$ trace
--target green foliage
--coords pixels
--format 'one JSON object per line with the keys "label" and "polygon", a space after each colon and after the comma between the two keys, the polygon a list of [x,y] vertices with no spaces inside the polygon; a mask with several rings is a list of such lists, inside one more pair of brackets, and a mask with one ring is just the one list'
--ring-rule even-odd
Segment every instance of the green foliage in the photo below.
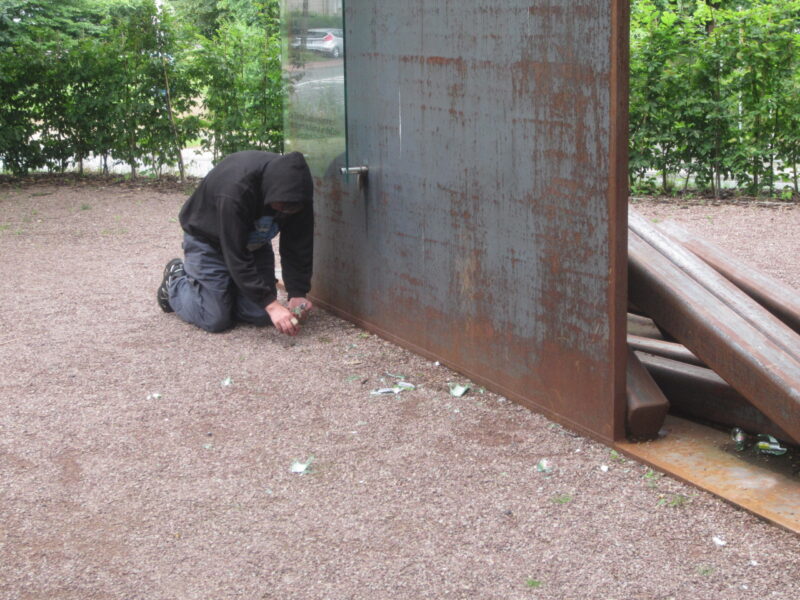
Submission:
{"label": "green foliage", "polygon": [[750,193],[773,192],[777,173],[784,169],[783,180],[792,181],[797,191],[797,167],[800,156],[800,53],[800,1],[794,0],[713,1],[709,0],[633,0],[631,18],[630,177],[634,187],[652,171],[660,173],[662,192],[670,192],[670,175],[684,172],[686,186],[692,176],[699,187],[719,191],[723,178],[731,178]]}
{"label": "green foliage", "polygon": [[660,497],[657,503],[658,506],[667,506],[671,508],[680,508],[692,502],[692,498],[689,497],[682,494],[673,494],[668,497],[664,496]]}
{"label": "green foliage", "polygon": [[0,47],[10,47],[20,44],[28,47],[32,45],[41,44],[53,47],[68,40],[97,34],[102,31],[101,22],[106,13],[108,3],[95,0],[60,0],[56,2],[45,0],[0,0]]}
{"label": "green foliage", "polygon": [[125,159],[130,166],[134,177],[139,163],[149,166],[156,172],[160,172],[163,166],[180,163],[180,152],[188,139],[197,135],[198,119],[188,114],[193,105],[197,89],[190,73],[181,60],[188,52],[189,38],[175,26],[169,13],[159,11],[153,0],[138,0],[118,8],[109,21],[109,32],[102,54],[113,57],[114,62],[105,79],[107,104],[110,108],[111,121],[108,125],[111,135],[110,153]]}
{"label": "green foliage", "polygon": [[203,106],[205,113],[203,147],[212,150],[215,157],[246,149],[261,149],[279,151],[283,145],[282,112],[285,95],[285,87],[281,63],[281,42],[276,1],[271,0],[252,2],[219,2],[226,7],[241,3],[247,6],[236,16],[225,17],[212,38],[199,37],[199,49],[195,58],[195,73],[206,84],[203,93]]}
{"label": "green foliage", "polygon": [[[129,164],[134,178],[141,167],[159,175],[164,167],[178,165],[183,176],[181,149],[199,137],[201,144],[218,155],[246,148],[280,149],[282,142],[282,104],[284,93],[278,32],[278,0],[209,0],[205,2],[171,2],[183,6],[183,14],[156,6],[155,0],[70,0],[52,1],[0,0],[0,158],[5,169],[20,174],[36,169],[64,170],[73,159],[82,168],[83,159],[93,154]],[[198,33],[203,19],[181,19],[193,11],[210,19],[210,38]]]}
{"label": "green foliage", "polygon": [[217,30],[217,24],[222,12],[218,7],[218,0],[166,0],[166,2],[171,8],[179,19],[190,27],[198,32],[206,38],[211,38]]}
{"label": "green foliage", "polygon": [[552,501],[557,504],[567,504],[571,502],[573,498],[570,494],[559,494],[551,498]]}
{"label": "green foliage", "polygon": [[317,28],[342,28],[342,17],[338,15],[306,14],[305,15],[300,12],[292,11],[287,16],[287,20],[295,26],[295,34],[305,30]]}

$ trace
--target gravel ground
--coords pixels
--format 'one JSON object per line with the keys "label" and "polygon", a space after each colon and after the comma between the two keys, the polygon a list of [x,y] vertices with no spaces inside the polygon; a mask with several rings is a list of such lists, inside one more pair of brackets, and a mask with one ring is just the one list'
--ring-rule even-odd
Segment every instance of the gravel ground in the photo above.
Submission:
{"label": "gravel ground", "polygon": [[[694,488],[653,472],[494,394],[477,389],[456,400],[446,386],[461,376],[318,310],[293,344],[271,331],[243,326],[223,334],[207,334],[161,312],[153,299],[163,264],[179,252],[177,213],[185,194],[132,185],[47,181],[0,185],[0,393],[0,599],[418,599],[422,598],[657,599],[799,599],[800,538]],[[681,206],[637,201],[636,207],[654,220],[672,217],[800,288],[800,209],[700,204]],[[392,384],[397,375],[418,387],[393,396],[372,396],[369,391]],[[310,462],[306,473],[291,473],[292,464]],[[545,458],[553,471],[536,470]]]}

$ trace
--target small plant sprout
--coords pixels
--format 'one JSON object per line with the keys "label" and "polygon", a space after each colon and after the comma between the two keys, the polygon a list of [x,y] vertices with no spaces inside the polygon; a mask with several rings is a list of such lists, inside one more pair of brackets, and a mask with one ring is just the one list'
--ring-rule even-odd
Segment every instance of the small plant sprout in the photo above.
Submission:
{"label": "small plant sprout", "polygon": [[229,376],[227,377],[221,381],[221,386],[224,387],[229,387],[233,385],[233,381],[232,377]]}
{"label": "small plant sprout", "polygon": [[685,495],[681,494],[674,494],[669,497],[664,496],[660,497],[657,503],[660,506],[667,506],[671,508],[679,508],[691,502],[691,498]]}
{"label": "small plant sprout", "polygon": [[541,587],[544,583],[540,580],[532,578],[528,578],[526,581],[526,586],[533,589],[537,589]]}
{"label": "small plant sprout", "polygon": [[643,476],[643,478],[648,486],[649,487],[655,487],[658,481],[664,474],[657,472],[650,468],[647,468]]}
{"label": "small plant sprout", "polygon": [[557,504],[567,504],[572,501],[572,496],[568,494],[560,494],[553,497],[552,501]]}
{"label": "small plant sprout", "polygon": [[553,467],[550,461],[546,459],[541,459],[536,465],[536,472],[548,474],[553,471]]}
{"label": "small plant sprout", "polygon": [[626,461],[625,457],[617,451],[613,449],[610,452],[610,460],[615,461],[622,463],[625,463]]}

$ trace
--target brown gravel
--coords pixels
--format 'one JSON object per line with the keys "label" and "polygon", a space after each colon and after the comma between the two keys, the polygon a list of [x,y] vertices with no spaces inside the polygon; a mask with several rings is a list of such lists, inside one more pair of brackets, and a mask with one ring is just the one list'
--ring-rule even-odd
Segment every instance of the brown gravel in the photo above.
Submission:
{"label": "brown gravel", "polygon": [[[449,396],[446,384],[462,377],[318,310],[293,345],[270,330],[242,326],[223,334],[207,334],[160,312],[153,298],[163,264],[180,250],[176,215],[184,194],[130,186],[47,182],[0,185],[0,393],[0,599],[418,599],[422,598],[659,599],[800,599],[800,539],[692,487],[658,475],[489,392],[474,389],[460,400]],[[673,217],[800,288],[800,209],[735,206],[676,206],[639,202],[636,206],[650,218]],[[395,381],[387,373],[404,376],[418,388],[393,396],[372,396],[369,391]],[[291,474],[291,464],[314,457],[308,474]],[[553,473],[536,472],[541,458],[552,462]]]}

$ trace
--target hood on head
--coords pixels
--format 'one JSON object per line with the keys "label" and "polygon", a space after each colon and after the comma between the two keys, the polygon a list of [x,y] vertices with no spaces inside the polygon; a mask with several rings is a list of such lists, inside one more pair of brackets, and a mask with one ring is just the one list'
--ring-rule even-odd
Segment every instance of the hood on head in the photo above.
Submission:
{"label": "hood on head", "polygon": [[262,193],[265,206],[273,202],[311,204],[313,200],[313,182],[310,170],[303,155],[299,152],[292,152],[273,159],[266,165],[262,179]]}

